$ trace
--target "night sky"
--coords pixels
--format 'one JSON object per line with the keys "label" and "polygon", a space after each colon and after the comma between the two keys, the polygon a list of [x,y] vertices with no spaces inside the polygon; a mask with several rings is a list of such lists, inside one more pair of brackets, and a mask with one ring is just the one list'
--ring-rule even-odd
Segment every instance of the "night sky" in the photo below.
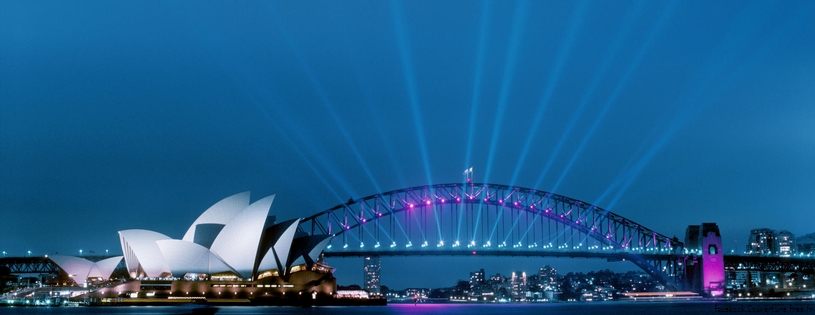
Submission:
{"label": "night sky", "polygon": [[[0,249],[12,256],[63,254],[121,252],[117,230],[147,228],[179,239],[199,214],[220,199],[249,189],[253,201],[277,193],[271,212],[281,219],[304,217],[348,200],[391,190],[434,183],[461,182],[464,169],[473,166],[475,182],[508,184],[554,192],[606,208],[664,234],[683,239],[686,225],[717,221],[727,250],[743,251],[750,229],[764,227],[802,234],[815,232],[815,1],[808,1],[313,1],[28,1],[0,0]],[[481,267],[489,274],[536,270],[546,263],[565,271],[636,267],[600,261],[543,259],[414,257],[383,259],[383,284],[391,287],[448,286]],[[362,283],[362,259],[329,259],[341,284]]]}

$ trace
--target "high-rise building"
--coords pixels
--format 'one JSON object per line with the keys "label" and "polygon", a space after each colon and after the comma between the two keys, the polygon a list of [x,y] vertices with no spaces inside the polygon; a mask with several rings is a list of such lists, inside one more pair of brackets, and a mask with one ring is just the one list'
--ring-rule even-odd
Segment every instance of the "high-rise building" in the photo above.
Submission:
{"label": "high-rise building", "polygon": [[481,296],[484,290],[485,285],[486,285],[484,268],[477,271],[470,273],[470,280],[469,282],[470,286],[469,295],[472,297],[476,297]]}
{"label": "high-rise building", "polygon": [[527,289],[526,280],[526,276],[525,272],[516,271],[512,273],[511,282],[511,294],[514,301],[521,301],[525,299]]}
{"label": "high-rise building", "polygon": [[380,294],[380,277],[381,265],[379,256],[366,256],[363,261],[364,263],[364,289],[371,293],[376,294]]}
{"label": "high-rise building", "polygon": [[542,268],[540,268],[539,272],[540,284],[543,290],[557,291],[559,290],[558,283],[558,274],[556,269],[549,266],[550,265],[546,265]]}
{"label": "high-rise building", "polygon": [[760,228],[751,230],[750,235],[748,239],[746,251],[747,251],[747,254],[758,255],[773,255],[776,251],[775,246],[776,244],[774,240],[774,231],[770,229],[766,228]]}
{"label": "high-rise building", "polygon": [[782,230],[774,234],[775,248],[777,255],[783,257],[789,257],[796,252],[795,239],[795,235],[788,231]]}
{"label": "high-rise building", "polygon": [[776,231],[766,228],[752,229],[748,240],[748,244],[746,250],[746,254],[759,255],[769,255],[785,257],[789,257],[796,253],[799,249],[796,243],[796,236],[787,230]]}

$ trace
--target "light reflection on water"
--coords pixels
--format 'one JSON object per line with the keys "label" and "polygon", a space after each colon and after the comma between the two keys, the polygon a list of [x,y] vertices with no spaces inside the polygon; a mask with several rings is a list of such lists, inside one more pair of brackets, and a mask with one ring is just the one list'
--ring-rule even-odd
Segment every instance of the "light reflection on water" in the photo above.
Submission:
{"label": "light reflection on water", "polygon": [[[386,314],[400,315],[405,314],[493,315],[548,314],[624,315],[647,314],[669,315],[674,314],[744,314],[769,313],[815,314],[815,301],[751,302],[703,302],[679,302],[675,303],[657,302],[653,303],[645,302],[562,303],[548,304],[393,304],[386,306],[347,307],[288,307],[266,306],[233,306],[219,307],[217,314],[310,314],[317,315],[328,314],[351,315]],[[188,307],[142,306],[130,307],[58,307],[54,308],[38,307],[22,308],[24,307],[0,308],[0,314],[127,314],[131,315],[142,314],[195,314],[194,310]]]}

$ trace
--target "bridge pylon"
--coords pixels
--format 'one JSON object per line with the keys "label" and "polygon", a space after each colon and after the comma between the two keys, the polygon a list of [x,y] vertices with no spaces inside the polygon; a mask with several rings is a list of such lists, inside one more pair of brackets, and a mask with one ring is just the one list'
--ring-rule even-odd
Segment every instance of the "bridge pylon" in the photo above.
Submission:
{"label": "bridge pylon", "polygon": [[686,229],[685,250],[687,254],[685,265],[684,288],[707,296],[716,297],[724,295],[725,283],[724,260],[724,252],[722,246],[722,239],[718,226],[714,223],[704,223],[701,225],[691,225]]}

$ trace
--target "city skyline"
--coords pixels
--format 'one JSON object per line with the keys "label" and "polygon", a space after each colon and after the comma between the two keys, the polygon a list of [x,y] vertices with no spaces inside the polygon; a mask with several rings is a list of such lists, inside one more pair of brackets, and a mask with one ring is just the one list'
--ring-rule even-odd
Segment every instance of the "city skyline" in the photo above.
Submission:
{"label": "city skyline", "polygon": [[[314,3],[246,2],[228,5],[218,2],[129,3],[12,1],[0,1],[0,250],[10,256],[115,252],[119,246],[116,231],[144,227],[177,239],[199,214],[221,197],[249,190],[256,196],[277,195],[271,211],[288,218],[302,218],[357,198],[418,185],[464,182],[464,169],[475,182],[503,184],[548,191],[597,205],[671,237],[683,238],[686,226],[714,221],[721,229],[725,252],[745,250],[751,229],[787,230],[796,235],[813,234],[811,196],[815,188],[815,105],[815,30],[811,27],[815,6],[811,1],[767,2],[614,2],[491,1]],[[436,281],[399,275],[429,263],[446,275],[459,266],[506,264],[501,258],[382,258],[382,281]],[[331,259],[341,285],[361,276],[359,259]],[[591,270],[597,265],[632,269],[636,266],[572,259],[563,264]],[[540,264],[541,260],[523,259],[520,264]]]}

